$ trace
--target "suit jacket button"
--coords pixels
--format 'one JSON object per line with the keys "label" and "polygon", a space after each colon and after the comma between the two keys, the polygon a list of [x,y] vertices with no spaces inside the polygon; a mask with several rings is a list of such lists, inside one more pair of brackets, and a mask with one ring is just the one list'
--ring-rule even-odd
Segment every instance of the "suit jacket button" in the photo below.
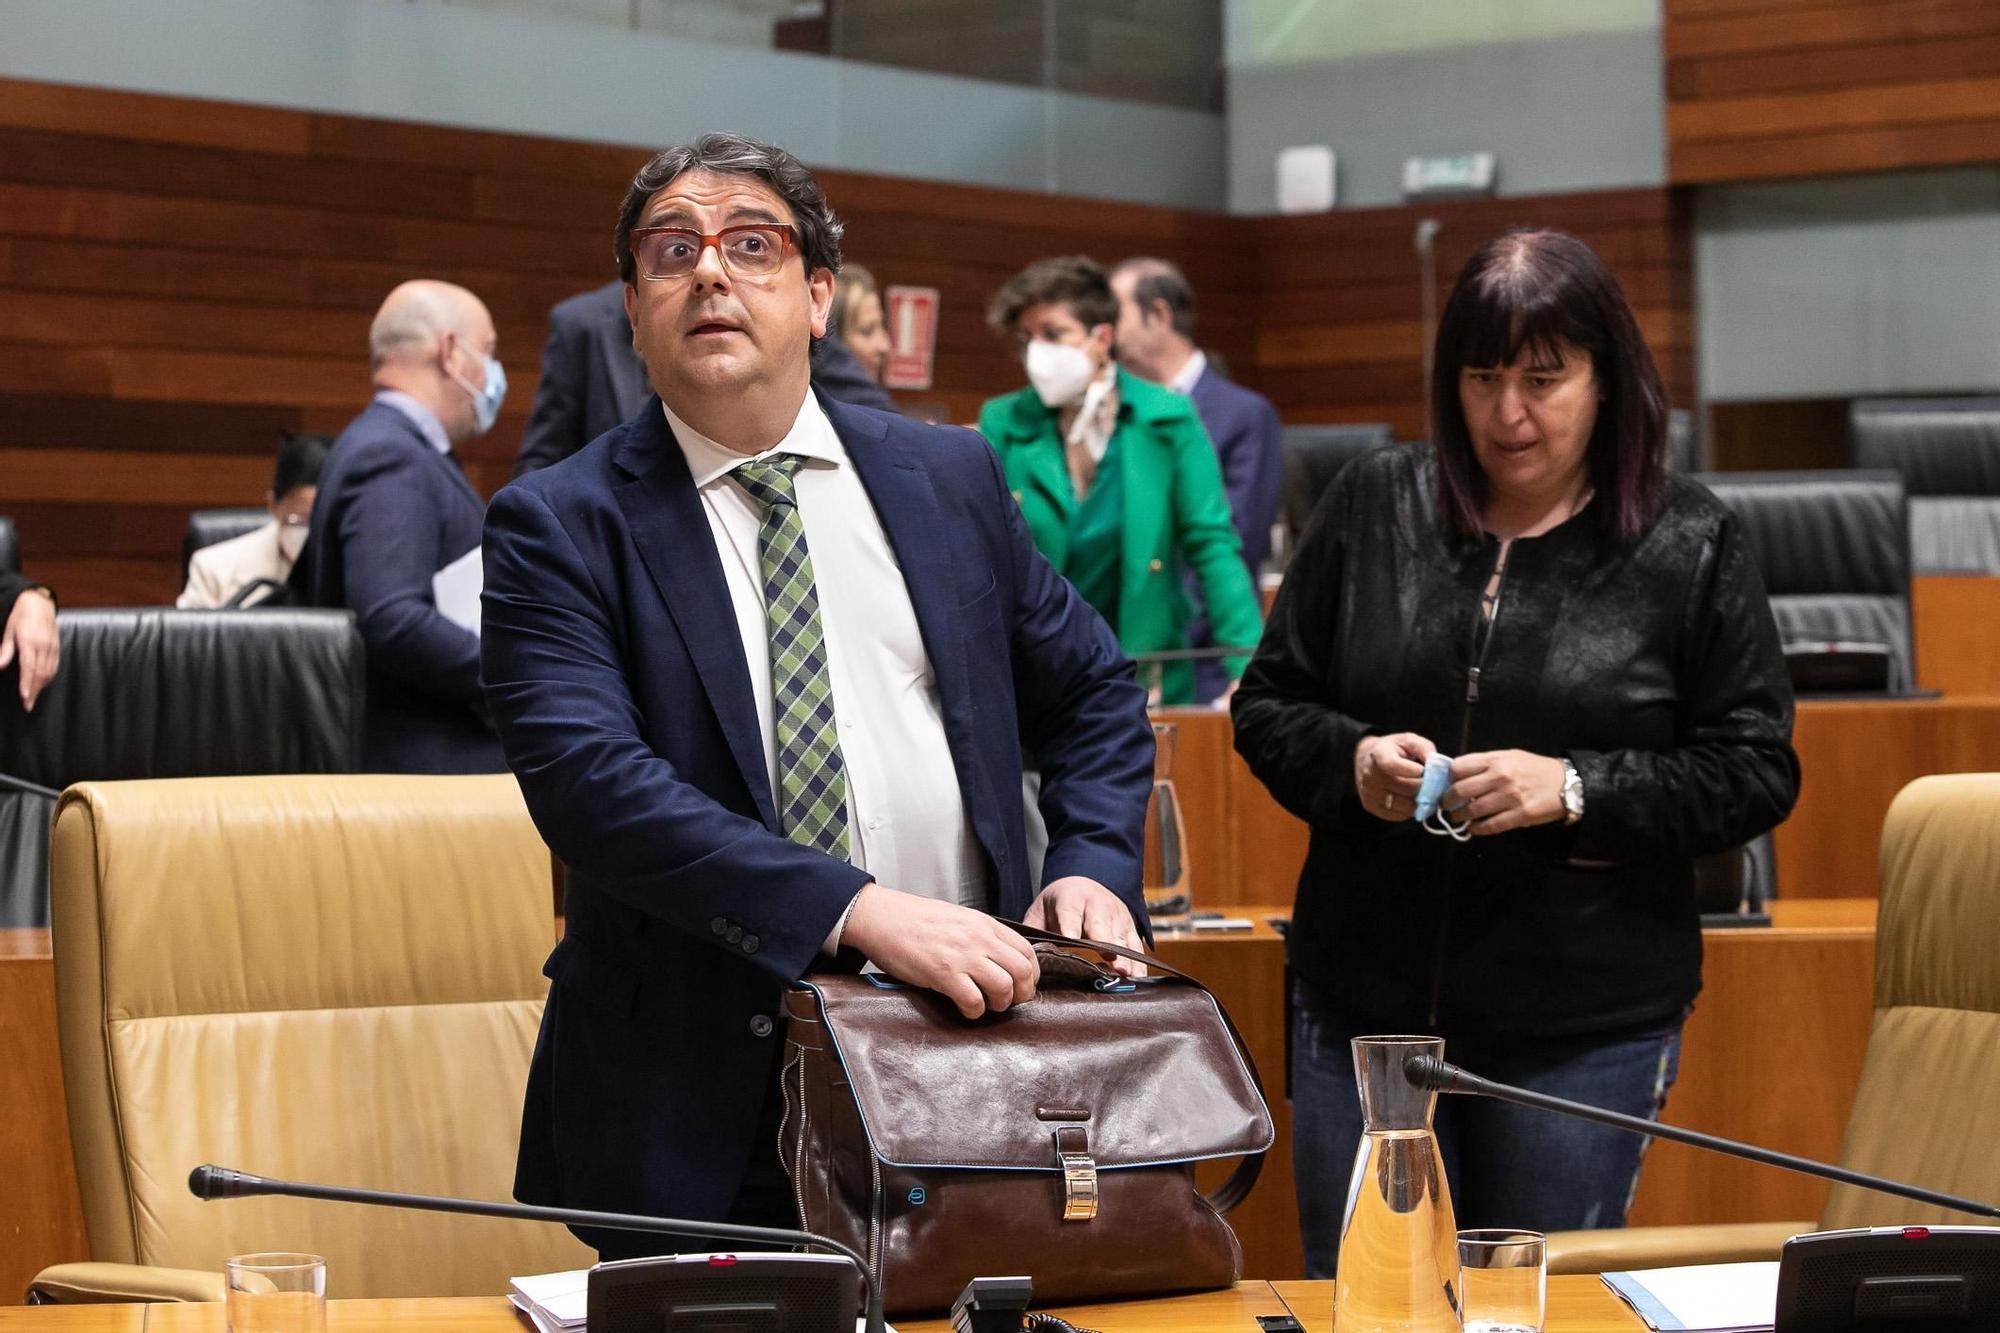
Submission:
{"label": "suit jacket button", "polygon": [[759,937],[754,934],[746,934],[742,937],[741,944],[742,950],[747,954],[757,953],[760,943]]}
{"label": "suit jacket button", "polygon": [[736,944],[744,938],[744,933],[742,927],[737,925],[729,925],[726,930],[724,937],[729,944]]}
{"label": "suit jacket button", "polygon": [[768,1037],[774,1030],[773,1020],[765,1014],[757,1014],[751,1018],[749,1026],[752,1035],[759,1038]]}
{"label": "suit jacket button", "polygon": [[1162,560],[1158,558],[1154,558],[1149,563],[1148,568],[1150,572],[1156,574],[1162,572],[1164,568],[1164,564]]}
{"label": "suit jacket button", "polygon": [[717,936],[723,936],[727,930],[729,924],[725,918],[719,916],[712,919],[710,925],[712,933]]}

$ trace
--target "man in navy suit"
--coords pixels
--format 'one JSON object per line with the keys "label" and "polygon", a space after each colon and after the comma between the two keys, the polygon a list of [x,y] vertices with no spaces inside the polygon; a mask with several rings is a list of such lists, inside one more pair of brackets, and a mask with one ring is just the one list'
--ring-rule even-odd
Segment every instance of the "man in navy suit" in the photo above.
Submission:
{"label": "man in navy suit", "polygon": [[[559,302],[551,311],[539,382],[516,462],[516,478],[564,459],[592,440],[630,419],[650,396],[645,366],[633,346],[632,328],[625,310],[622,279]],[[811,382],[823,395],[850,404],[895,411],[892,397],[866,371],[838,337],[817,338],[811,353]]]}
{"label": "man in navy suit", "polygon": [[[538,829],[567,868],[567,930],[545,968],[553,983],[528,1084],[515,1193],[523,1200],[584,1208],[795,1225],[795,1204],[776,1151],[784,986],[839,953],[945,995],[968,1018],[1032,999],[1039,970],[1031,946],[991,914],[1131,946],[1141,942],[1141,828],[1154,751],[1141,692],[1109,629],[1036,552],[991,451],[977,435],[842,404],[809,388],[809,340],[825,334],[841,231],[811,174],[783,150],[727,134],[659,153],[634,179],[614,235],[632,328],[655,394],[626,425],[502,490],[488,514],[482,651],[487,698]],[[1038,883],[1029,881],[1020,793],[1023,743],[1038,753],[1050,843]],[[608,1257],[657,1251],[654,1237],[583,1232]]]}
{"label": "man in navy suit", "polygon": [[[1281,430],[1277,411],[1268,399],[1225,378],[1194,341],[1195,317],[1192,288],[1178,268],[1159,258],[1133,258],[1120,263],[1110,278],[1121,307],[1114,341],[1118,360],[1136,375],[1189,395],[1217,451],[1243,557],[1254,582],[1270,546],[1270,535],[1282,500],[1283,468]],[[1197,662],[1197,698],[1212,700],[1228,689],[1228,678],[1217,661]],[[1190,624],[1190,645],[1200,648],[1213,644],[1205,611]],[[1200,589],[1190,582],[1189,593],[1200,608]]]}
{"label": "man in navy suit", "polygon": [[416,280],[392,290],[371,325],[369,339],[375,397],[338,437],[321,474],[300,567],[293,579],[314,605],[352,609],[367,650],[367,711],[363,761],[366,772],[471,773],[505,770],[505,758],[483,711],[474,601],[447,617],[438,605],[433,577],[479,547],[485,507],[452,453],[453,447],[489,429],[504,397],[505,378],[495,354],[497,336],[487,308],[468,290],[433,280]]}

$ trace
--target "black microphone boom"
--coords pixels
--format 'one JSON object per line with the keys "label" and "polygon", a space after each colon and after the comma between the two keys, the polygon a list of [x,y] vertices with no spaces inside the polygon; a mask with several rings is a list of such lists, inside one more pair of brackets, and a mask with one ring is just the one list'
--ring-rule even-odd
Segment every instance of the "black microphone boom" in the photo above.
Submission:
{"label": "black microphone boom", "polygon": [[1985,1217],[2000,1218],[2000,1206],[1963,1198],[1781,1152],[1731,1140],[1484,1079],[1430,1054],[1412,1054],[1404,1059],[1404,1076],[1415,1087],[1444,1093],[1481,1096],[1579,1118],[1833,1181]]}
{"label": "black microphone boom", "polygon": [[867,1333],[884,1333],[883,1296],[861,1254],[841,1242],[809,1232],[717,1222],[659,1218],[647,1216],[420,1195],[275,1180],[227,1168],[201,1164],[192,1170],[187,1183],[192,1194],[203,1200],[270,1195],[545,1222],[599,1228],[715,1239],[809,1246],[846,1257],[858,1268],[865,1298]]}

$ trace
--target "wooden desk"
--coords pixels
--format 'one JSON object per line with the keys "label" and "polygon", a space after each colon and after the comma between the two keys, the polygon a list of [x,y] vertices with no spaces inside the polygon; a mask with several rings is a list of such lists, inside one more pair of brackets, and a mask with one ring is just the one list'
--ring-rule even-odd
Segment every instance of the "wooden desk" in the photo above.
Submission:
{"label": "wooden desk", "polygon": [[34,1274],[47,1264],[88,1258],[67,1122],[57,1041],[53,969],[46,930],[0,929],[0,1128],[0,1261],[0,1304],[18,1302]]}
{"label": "wooden desk", "polygon": [[[1798,706],[1793,740],[1802,768],[1801,792],[1794,813],[1775,833],[1779,896],[1797,898],[1874,897],[1881,823],[1894,796],[1910,781],[1927,774],[2000,770],[2000,695],[1957,695],[1928,699],[1803,700]],[[1202,909],[1291,900],[1308,843],[1306,825],[1281,809],[1234,751],[1230,718],[1210,708],[1156,709],[1155,719],[1176,725],[1175,783],[1188,833],[1194,899]]]}
{"label": "wooden desk", "polygon": [[[1065,1308],[1056,1311],[1079,1326],[1109,1333],[1246,1333],[1256,1315],[1293,1313],[1311,1333],[1331,1333],[1334,1285],[1329,1282],[1252,1282],[1240,1283],[1232,1290],[1148,1301]],[[529,1327],[502,1298],[329,1301],[328,1326],[331,1333],[407,1333],[411,1330],[459,1333],[521,1333]],[[140,1306],[0,1307],[0,1333],[224,1333],[223,1309],[218,1304]],[[1546,1333],[1643,1333],[1645,1325],[1595,1277],[1550,1277]],[[950,1333],[948,1320],[892,1320],[899,1333]]]}
{"label": "wooden desk", "polygon": [[1923,688],[1940,690],[1949,695],[2000,695],[2000,578],[1988,575],[1925,575],[1912,578],[1912,626],[1917,682]]}

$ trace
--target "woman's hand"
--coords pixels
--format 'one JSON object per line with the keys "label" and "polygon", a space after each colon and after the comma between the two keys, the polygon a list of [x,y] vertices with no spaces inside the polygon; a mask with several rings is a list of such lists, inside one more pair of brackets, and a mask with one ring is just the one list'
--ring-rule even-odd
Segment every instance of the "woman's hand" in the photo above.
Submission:
{"label": "woman's hand", "polygon": [[1563,760],[1519,750],[1505,750],[1461,755],[1451,763],[1452,784],[1442,805],[1453,822],[1469,825],[1471,835],[1481,836],[1560,821],[1567,815],[1562,799]]}
{"label": "woman's hand", "polygon": [[1364,738],[1356,747],[1354,776],[1357,799],[1368,812],[1383,820],[1395,822],[1409,819],[1413,813],[1415,796],[1421,783],[1424,763],[1437,747],[1427,738],[1411,733]]}

